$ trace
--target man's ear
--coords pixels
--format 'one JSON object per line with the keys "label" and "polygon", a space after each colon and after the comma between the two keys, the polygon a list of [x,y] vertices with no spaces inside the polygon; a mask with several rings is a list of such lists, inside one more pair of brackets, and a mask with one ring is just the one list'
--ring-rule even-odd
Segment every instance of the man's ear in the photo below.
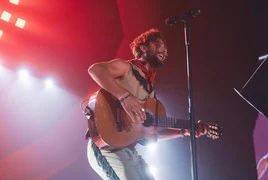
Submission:
{"label": "man's ear", "polygon": [[141,45],[140,48],[143,53],[147,52],[148,49],[147,46],[143,45]]}

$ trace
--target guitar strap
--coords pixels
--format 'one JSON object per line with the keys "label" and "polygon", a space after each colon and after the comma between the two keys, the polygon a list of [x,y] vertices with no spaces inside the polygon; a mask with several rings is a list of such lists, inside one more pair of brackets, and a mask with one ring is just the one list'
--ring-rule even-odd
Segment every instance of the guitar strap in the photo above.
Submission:
{"label": "guitar strap", "polygon": [[84,136],[86,141],[87,140],[90,138],[93,138],[97,136],[99,136],[99,134],[96,127],[95,122],[95,114],[94,116],[95,108],[96,98],[97,92],[95,92],[90,98],[86,107],[85,108],[84,113],[87,119],[88,128],[87,129]]}
{"label": "guitar strap", "polygon": [[87,118],[87,121],[88,127],[85,134],[85,140],[89,140],[87,139],[91,137],[92,138],[98,136],[99,136],[99,134],[96,127],[95,123],[94,114],[93,110],[91,109],[87,106],[85,112],[86,112],[85,114]]}
{"label": "guitar strap", "polygon": [[[140,61],[141,60],[131,60],[130,63],[132,72],[137,81],[138,81],[143,88],[148,94],[149,96],[153,91],[153,85],[154,79],[156,74],[155,71],[151,72],[148,72],[144,66]],[[140,75],[142,74],[132,66],[134,65],[139,69],[141,70],[144,75]]]}

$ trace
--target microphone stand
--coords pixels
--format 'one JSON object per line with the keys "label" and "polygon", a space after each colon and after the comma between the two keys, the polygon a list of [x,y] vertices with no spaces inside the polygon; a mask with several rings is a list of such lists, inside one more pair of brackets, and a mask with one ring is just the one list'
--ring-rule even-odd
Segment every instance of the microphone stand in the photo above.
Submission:
{"label": "microphone stand", "polygon": [[188,100],[189,106],[188,110],[189,112],[190,128],[191,142],[190,140],[191,160],[192,164],[191,169],[192,180],[198,180],[197,167],[197,162],[196,139],[195,134],[196,130],[196,126],[195,121],[193,104],[192,79],[192,74],[190,58],[190,39],[191,41],[190,34],[190,26],[189,22],[190,18],[194,18],[202,12],[199,10],[192,10],[192,11],[185,13],[182,15],[178,16],[168,17],[165,21],[166,24],[171,26],[179,22],[183,22],[184,24],[184,34],[186,50],[187,70],[188,90]]}
{"label": "microphone stand", "polygon": [[191,42],[190,35],[190,28],[189,19],[187,19],[183,21],[184,25],[184,34],[186,50],[187,71],[188,87],[188,99],[189,107],[188,112],[189,110],[190,127],[191,141],[190,140],[191,159],[192,164],[191,165],[191,170],[192,180],[198,180],[197,165],[197,158],[196,143],[195,130],[196,132],[195,120],[193,104],[193,100],[192,83],[192,73],[190,57],[190,40]]}

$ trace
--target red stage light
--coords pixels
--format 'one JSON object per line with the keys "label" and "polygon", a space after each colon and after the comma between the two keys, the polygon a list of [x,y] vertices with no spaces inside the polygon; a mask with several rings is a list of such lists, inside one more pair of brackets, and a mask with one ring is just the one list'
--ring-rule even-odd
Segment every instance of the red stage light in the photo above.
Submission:
{"label": "red stage light", "polygon": [[2,29],[1,31],[0,29],[0,39],[2,37],[3,33]]}
{"label": "red stage light", "polygon": [[17,18],[16,24],[14,24],[18,27],[23,29],[25,25],[26,21],[20,18]]}
{"label": "red stage light", "polygon": [[9,0],[10,3],[17,5],[19,4],[19,0]]}
{"label": "red stage light", "polygon": [[7,12],[8,11],[3,11],[1,17],[1,19],[7,22],[9,22],[9,21],[11,17],[11,13]]}

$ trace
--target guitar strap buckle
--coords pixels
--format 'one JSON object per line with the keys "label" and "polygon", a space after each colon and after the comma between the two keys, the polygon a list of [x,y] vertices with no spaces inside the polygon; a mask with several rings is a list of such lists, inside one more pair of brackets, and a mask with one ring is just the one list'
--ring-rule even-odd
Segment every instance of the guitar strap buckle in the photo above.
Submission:
{"label": "guitar strap buckle", "polygon": [[85,138],[85,140],[87,140],[91,137],[92,138],[99,135],[99,134],[95,125],[95,120],[94,111],[89,107],[87,105],[84,111],[84,113],[87,119],[88,127],[86,131],[84,136]]}

